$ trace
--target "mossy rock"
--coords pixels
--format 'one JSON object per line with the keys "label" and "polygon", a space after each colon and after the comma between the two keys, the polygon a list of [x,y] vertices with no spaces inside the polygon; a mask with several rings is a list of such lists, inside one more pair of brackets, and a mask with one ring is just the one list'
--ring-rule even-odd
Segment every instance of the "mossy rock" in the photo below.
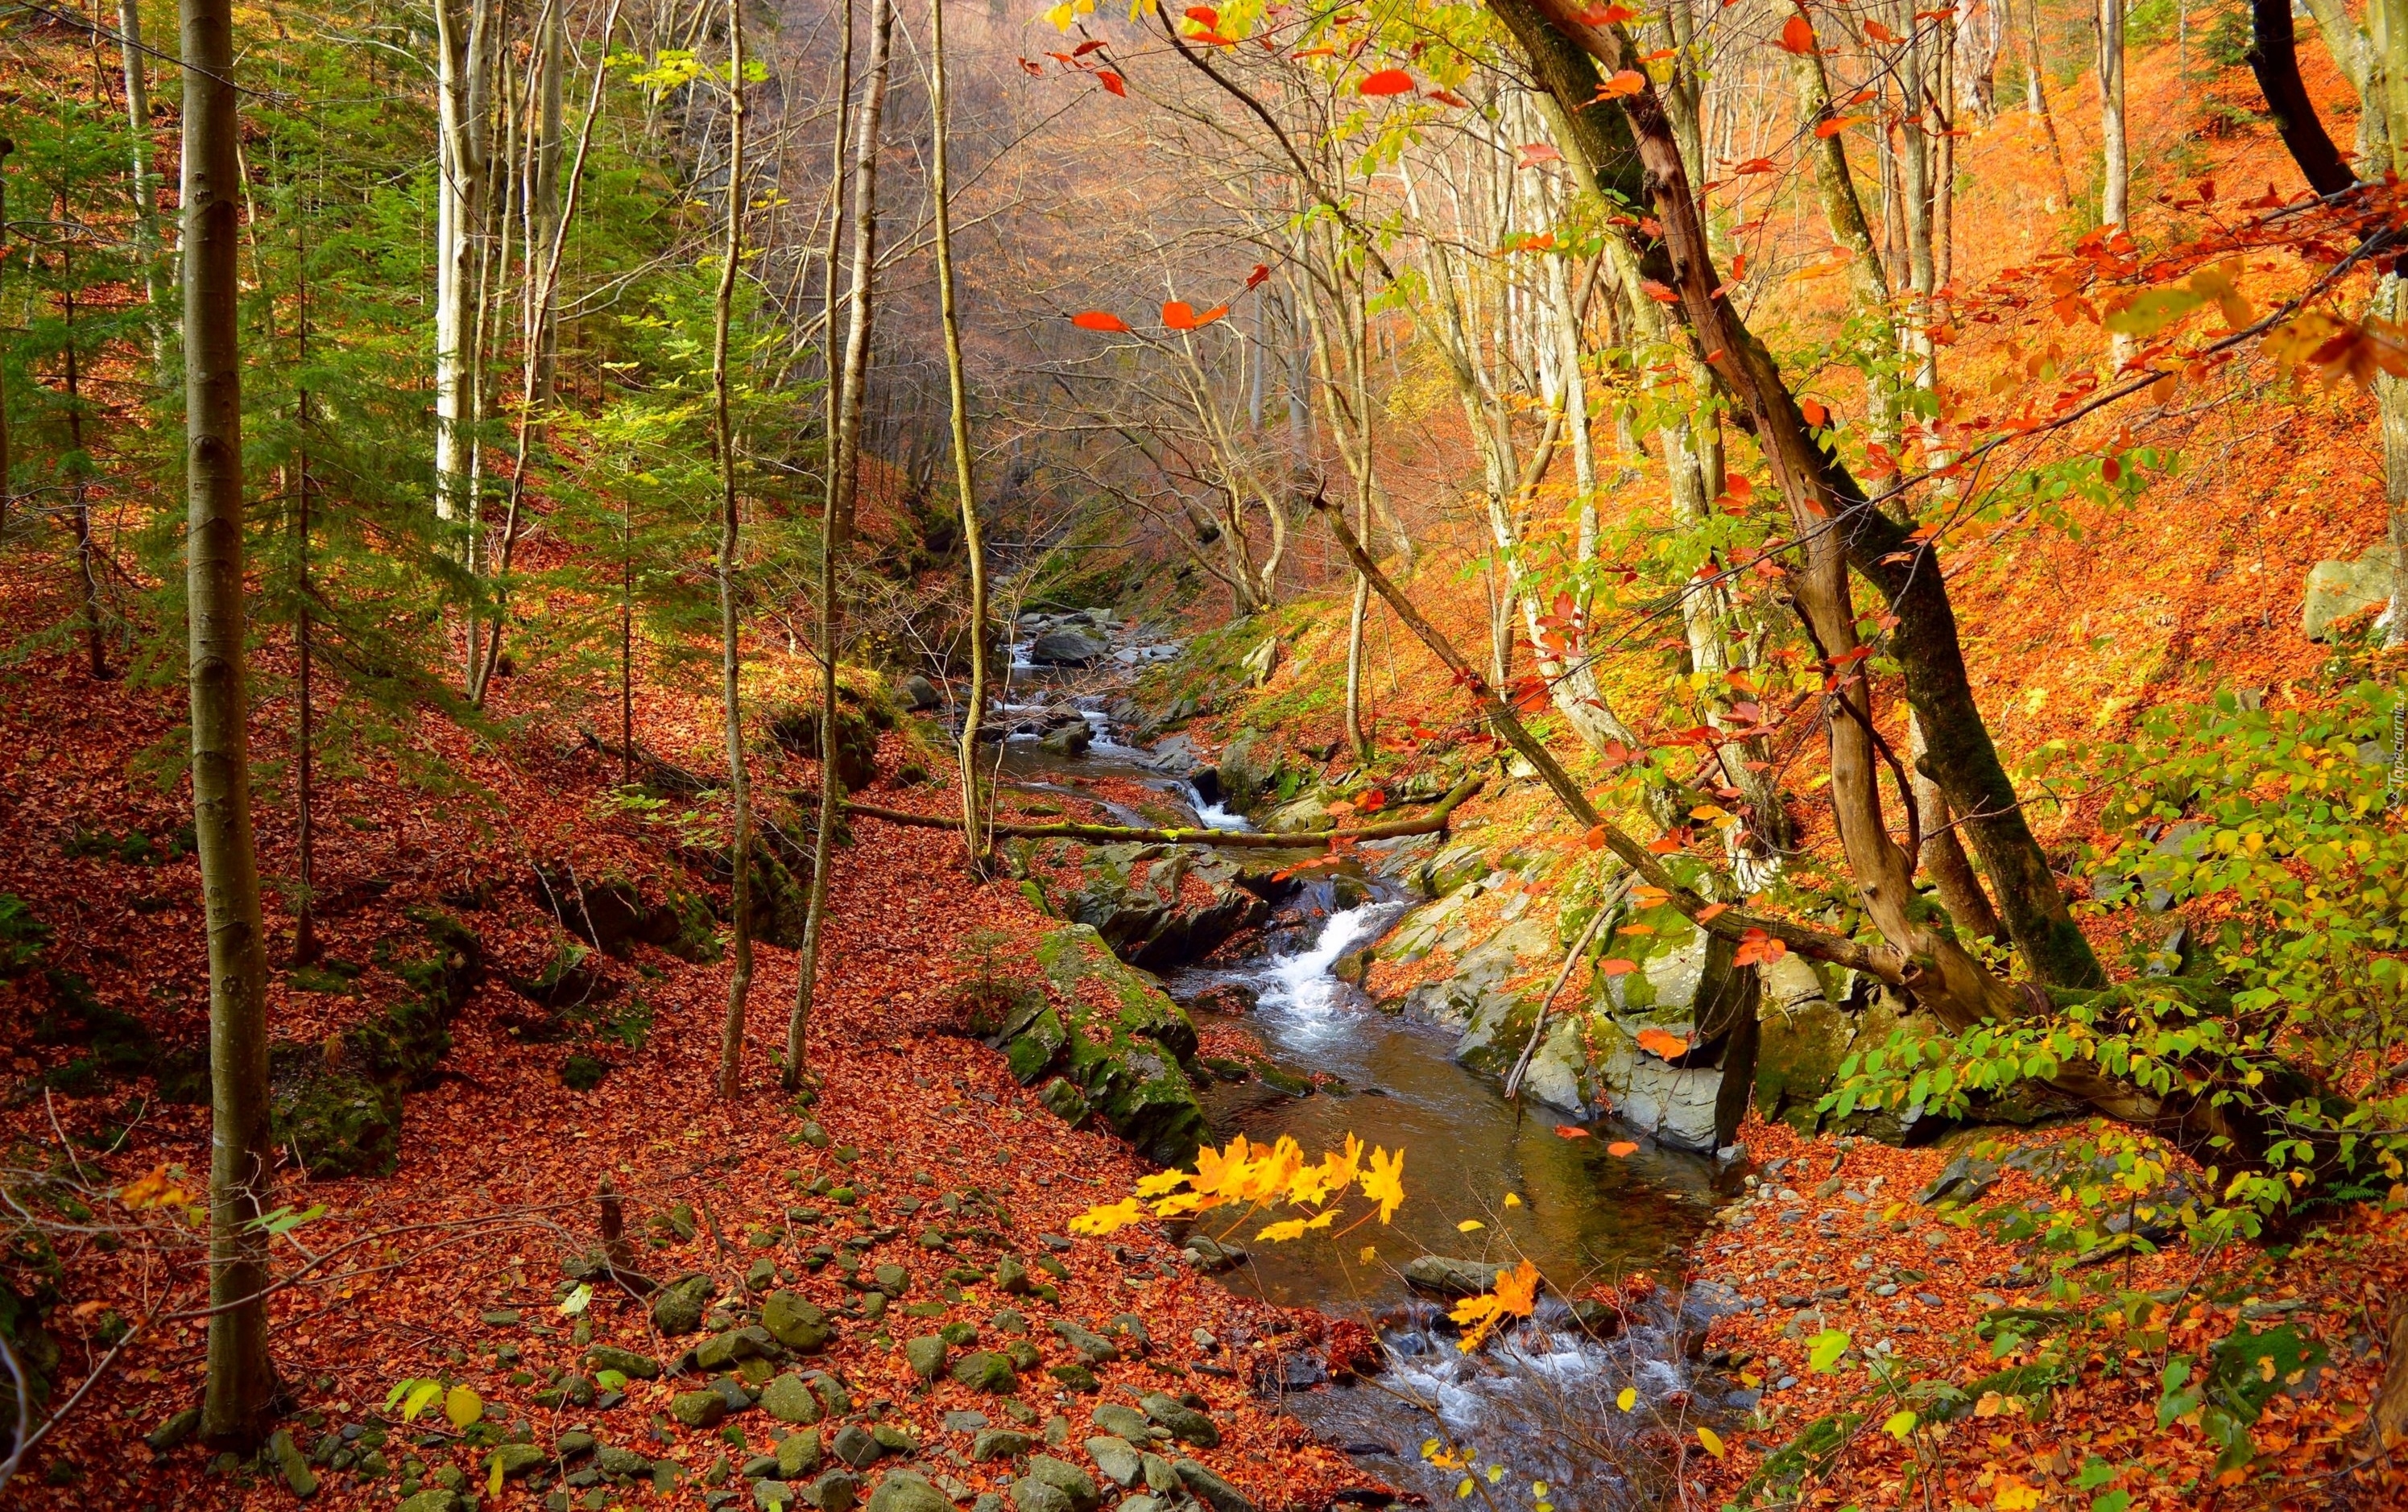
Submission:
{"label": "mossy rock", "polygon": [[996,1037],[1016,1077],[1032,1086],[1055,1072],[1060,1079],[1049,1088],[1048,1105],[1066,1117],[1090,1110],[1149,1158],[1165,1164],[1182,1163],[1211,1134],[1182,1063],[1196,1052],[1196,1032],[1184,1014],[1150,977],[1118,961],[1093,927],[1073,924],[1041,940],[1036,957],[1059,1002],[1029,1001],[1008,1017]]}
{"label": "mossy rock", "polygon": [[270,1048],[271,1136],[312,1178],[390,1174],[398,1161],[404,1092],[430,1084],[452,1044],[450,1025],[484,975],[483,950],[476,934],[448,915],[422,909],[411,914],[435,949],[429,956],[403,956],[390,945],[380,950],[384,965],[414,989],[414,994],[338,1037],[318,1044],[279,1043]]}
{"label": "mossy rock", "polygon": [[[857,792],[873,784],[878,777],[879,724],[847,694],[840,684],[836,720],[837,777],[847,792]],[[770,711],[766,726],[772,740],[788,752],[807,760],[820,759],[822,711],[818,703],[782,705]]]}

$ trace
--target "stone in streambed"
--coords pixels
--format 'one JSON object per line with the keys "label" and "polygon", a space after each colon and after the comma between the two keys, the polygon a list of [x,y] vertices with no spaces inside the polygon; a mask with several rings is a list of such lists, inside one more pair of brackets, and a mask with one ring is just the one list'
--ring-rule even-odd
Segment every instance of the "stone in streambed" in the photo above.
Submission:
{"label": "stone in streambed", "polygon": [[1200,1463],[1189,1459],[1182,1459],[1173,1463],[1178,1478],[1186,1491],[1210,1512],[1256,1512],[1254,1504],[1235,1487]]}
{"label": "stone in streambed", "polygon": [[1036,1440],[1031,1434],[1012,1429],[989,1428],[978,1432],[974,1437],[970,1454],[972,1462],[982,1463],[1000,1459],[1016,1459],[1029,1452],[1034,1447]]}
{"label": "stone in streambed", "polygon": [[1151,1424],[1146,1417],[1133,1408],[1115,1403],[1106,1403],[1096,1407],[1092,1415],[1092,1422],[1107,1434],[1140,1444],[1151,1443],[1152,1439]]}
{"label": "stone in streambed", "polygon": [[868,1504],[869,1512],[953,1512],[953,1503],[931,1482],[915,1473],[898,1470],[887,1473],[873,1492]]}
{"label": "stone in streambed", "polygon": [[790,1291],[773,1291],[763,1306],[761,1324],[779,1343],[796,1351],[810,1353],[824,1348],[834,1337],[834,1325],[826,1311]]}
{"label": "stone in streambed", "polygon": [[673,1397],[670,1405],[671,1415],[681,1423],[690,1428],[700,1429],[715,1426],[727,1416],[728,1403],[720,1391],[710,1390],[681,1392]]}
{"label": "stone in streambed", "polygon": [[933,1383],[944,1369],[948,1349],[947,1341],[940,1335],[924,1335],[907,1339],[902,1346],[905,1358],[913,1372],[923,1382]]}
{"label": "stone in streambed", "polygon": [[655,1327],[665,1335],[673,1337],[696,1332],[700,1329],[707,1305],[716,1291],[716,1283],[710,1277],[696,1274],[682,1277],[665,1288],[653,1303],[652,1315]]}
{"label": "stone in streambed", "polygon": [[1111,1434],[1085,1439],[1083,1447],[1104,1475],[1117,1485],[1125,1488],[1135,1487],[1142,1477],[1143,1468],[1140,1453],[1127,1439]]}
{"label": "stone in streambed", "polygon": [[1213,1448],[1221,1441],[1217,1427],[1209,1416],[1163,1392],[1148,1392],[1141,1399],[1141,1405],[1148,1417],[1170,1432],[1174,1437],[1199,1448]]}
{"label": "stone in streambed", "polygon": [[777,1468],[782,1477],[791,1481],[805,1476],[817,1467],[822,1458],[822,1447],[818,1431],[813,1428],[788,1434],[778,1443],[776,1454]]}
{"label": "stone in streambed", "polygon": [[1407,1284],[1414,1289],[1444,1297],[1456,1298],[1477,1295],[1492,1290],[1497,1277],[1510,1268],[1500,1264],[1442,1256],[1424,1256],[1408,1262],[1402,1274]]}
{"label": "stone in streambed", "polygon": [[1060,1491],[1068,1501],[1074,1512],[1098,1512],[1102,1498],[1095,1483],[1085,1472],[1064,1461],[1046,1455],[1037,1455],[1030,1459],[1027,1465],[1028,1478],[1039,1481]]}
{"label": "stone in streambed", "polygon": [[824,1415],[822,1404],[808,1383],[798,1375],[787,1373],[771,1381],[759,1398],[759,1405],[780,1421],[795,1424],[816,1423]]}

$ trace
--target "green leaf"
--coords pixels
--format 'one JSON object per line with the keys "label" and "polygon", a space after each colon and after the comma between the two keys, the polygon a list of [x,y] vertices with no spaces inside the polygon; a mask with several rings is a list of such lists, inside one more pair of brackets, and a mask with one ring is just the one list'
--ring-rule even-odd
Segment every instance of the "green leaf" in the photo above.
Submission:
{"label": "green leaf", "polygon": [[455,1429],[465,1430],[480,1419],[484,1411],[482,1401],[474,1391],[464,1385],[452,1387],[445,1397],[444,1409],[447,1418]]}
{"label": "green leaf", "polygon": [[1824,1373],[1831,1371],[1852,1345],[1852,1337],[1846,1331],[1828,1330],[1810,1340],[1809,1368],[1813,1372]]}
{"label": "green leaf", "polygon": [[1890,1417],[1883,1425],[1883,1431],[1902,1443],[1914,1430],[1919,1420],[1916,1413],[1912,1410],[1902,1410]]}
{"label": "green leaf", "polygon": [[614,1369],[606,1368],[596,1372],[596,1384],[606,1391],[624,1391],[627,1385],[627,1377],[622,1373]]}
{"label": "green leaf", "polygon": [[410,1388],[402,1405],[404,1421],[412,1421],[444,1393],[444,1388],[439,1380],[425,1379],[408,1384]]}
{"label": "green leaf", "polygon": [[584,1312],[593,1299],[594,1289],[589,1283],[580,1283],[559,1305],[558,1310],[565,1315],[574,1316]]}

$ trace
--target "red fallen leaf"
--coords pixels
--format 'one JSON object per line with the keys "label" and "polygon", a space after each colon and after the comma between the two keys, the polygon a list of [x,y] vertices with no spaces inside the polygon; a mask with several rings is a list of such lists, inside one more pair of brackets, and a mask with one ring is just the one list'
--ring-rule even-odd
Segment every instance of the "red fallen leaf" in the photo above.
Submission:
{"label": "red fallen leaf", "polygon": [[1598,968],[1599,974],[1609,977],[1628,975],[1637,971],[1637,963],[1622,958],[1609,958],[1599,962]]}
{"label": "red fallen leaf", "polygon": [[1617,1141],[1607,1145],[1606,1149],[1608,1154],[1617,1158],[1625,1158],[1636,1152],[1640,1147],[1634,1142],[1627,1141]]}
{"label": "red fallen leaf", "polygon": [[1070,56],[1075,59],[1102,50],[1108,43],[1099,39],[1092,39],[1081,44],[1072,50]]}
{"label": "red fallen leaf", "polygon": [[1355,802],[1355,812],[1365,814],[1375,812],[1384,807],[1386,801],[1384,793],[1381,789],[1371,789],[1365,793]]}
{"label": "red fallen leaf", "polygon": [[1554,1132],[1557,1136],[1568,1139],[1585,1138],[1594,1137],[1589,1130],[1567,1124],[1558,1124],[1554,1127]]}
{"label": "red fallen leaf", "polygon": [[1425,92],[1425,97],[1451,107],[1468,107],[1469,102],[1449,90],[1441,88],[1433,88]]}
{"label": "red fallen leaf", "polygon": [[1667,1060],[1677,1058],[1689,1048],[1687,1037],[1672,1034],[1659,1027],[1650,1026],[1640,1031],[1636,1038],[1640,1048]]}
{"label": "red fallen leaf", "polygon": [[1267,264],[1256,264],[1245,279],[1245,289],[1250,290],[1257,287],[1268,278],[1270,272]]}
{"label": "red fallen leaf", "polygon": [[1785,51],[1798,55],[1811,54],[1817,50],[1813,28],[1803,15],[1793,15],[1784,25],[1778,38],[1778,44]]}
{"label": "red fallen leaf", "polygon": [[1102,332],[1126,332],[1131,329],[1122,318],[1109,311],[1090,310],[1071,315],[1071,323],[1082,329]]}
{"label": "red fallen leaf", "polygon": [[1807,399],[1799,402],[1800,414],[1810,427],[1820,429],[1828,423],[1829,417],[1828,407],[1816,400]]}
{"label": "red fallen leaf", "polygon": [[1547,163],[1562,161],[1562,154],[1557,147],[1548,143],[1531,143],[1521,145],[1519,149],[1520,158],[1517,167],[1529,168]]}
{"label": "red fallen leaf", "polygon": [[1410,74],[1400,69],[1383,69],[1367,76],[1358,85],[1358,93],[1367,97],[1390,96],[1412,93],[1415,87]]}
{"label": "red fallen leaf", "polygon": [[1111,71],[1101,71],[1097,76],[1099,82],[1105,90],[1116,96],[1125,97],[1126,93],[1125,84],[1120,76]]}
{"label": "red fallen leaf", "polygon": [[1680,302],[1678,292],[1659,281],[1652,279],[1642,279],[1641,284],[1642,291],[1650,297],[1662,304],[1672,305]]}
{"label": "red fallen leaf", "polygon": [[1641,93],[1647,87],[1648,81],[1645,75],[1634,70],[1620,70],[1602,81],[1598,88],[1598,97],[1610,98]]}

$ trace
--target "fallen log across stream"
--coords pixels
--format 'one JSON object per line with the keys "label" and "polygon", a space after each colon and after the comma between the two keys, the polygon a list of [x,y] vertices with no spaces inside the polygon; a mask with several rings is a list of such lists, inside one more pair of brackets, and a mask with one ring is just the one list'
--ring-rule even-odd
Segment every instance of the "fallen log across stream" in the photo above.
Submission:
{"label": "fallen log across stream", "polygon": [[[986,827],[993,836],[1016,838],[1065,838],[1101,843],[1155,843],[1272,849],[1304,849],[1443,833],[1453,812],[1485,785],[1485,775],[1475,774],[1461,780],[1423,815],[1356,827],[1274,834],[1199,828],[1153,828],[1069,821],[1036,824],[999,821]],[[846,814],[905,826],[960,831],[961,818],[924,814],[848,801],[844,806]]]}

